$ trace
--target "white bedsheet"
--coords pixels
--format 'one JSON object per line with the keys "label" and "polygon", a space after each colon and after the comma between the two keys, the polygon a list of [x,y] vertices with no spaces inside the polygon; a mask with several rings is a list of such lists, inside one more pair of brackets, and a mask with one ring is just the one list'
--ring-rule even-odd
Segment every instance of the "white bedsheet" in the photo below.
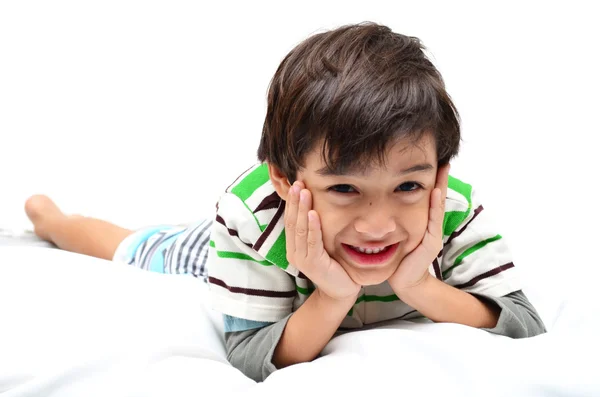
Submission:
{"label": "white bedsheet", "polygon": [[517,340],[494,336],[482,331],[452,324],[417,324],[400,321],[392,322],[381,328],[344,335],[332,340],[319,360],[279,370],[259,385],[226,363],[219,315],[208,309],[206,286],[198,280],[184,276],[166,276],[142,271],[123,265],[47,248],[1,247],[0,253],[0,392],[2,396],[158,396],[249,395],[275,396],[314,393],[318,395],[363,395],[385,390],[396,395],[491,396],[600,396],[600,384],[597,361],[600,351],[597,335],[600,330],[598,299],[592,294],[558,299],[559,305],[553,308],[548,334],[533,338]]}

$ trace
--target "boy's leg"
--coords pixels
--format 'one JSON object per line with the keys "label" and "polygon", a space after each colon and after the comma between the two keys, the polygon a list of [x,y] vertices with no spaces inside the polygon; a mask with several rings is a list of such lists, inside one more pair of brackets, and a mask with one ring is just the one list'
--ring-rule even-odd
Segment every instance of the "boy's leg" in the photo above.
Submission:
{"label": "boy's leg", "polygon": [[115,252],[121,242],[134,232],[102,220],[75,215],[64,215],[53,201],[45,195],[34,195],[25,202],[25,210],[27,215],[34,225],[34,232],[41,238],[51,242],[61,249],[104,259],[112,260]]}

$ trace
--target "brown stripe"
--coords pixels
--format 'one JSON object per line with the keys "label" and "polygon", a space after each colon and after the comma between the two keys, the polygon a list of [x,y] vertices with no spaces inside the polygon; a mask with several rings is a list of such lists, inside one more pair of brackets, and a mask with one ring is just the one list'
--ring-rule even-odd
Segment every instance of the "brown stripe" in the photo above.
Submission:
{"label": "brown stripe", "polygon": [[236,287],[230,287],[223,281],[214,277],[208,277],[209,283],[220,286],[234,293],[239,293],[247,295],[268,297],[281,298],[294,298],[297,294],[295,290],[289,291],[279,291],[263,290],[246,288]]}
{"label": "brown stripe", "polygon": [[[227,226],[224,220],[221,216],[217,214],[216,217],[216,221],[221,224],[227,228]],[[237,236],[237,231],[236,234]]]}
{"label": "brown stripe", "polygon": [[239,240],[249,247],[252,248],[252,244],[244,242],[240,239],[239,239],[239,235],[237,230],[228,228],[223,218],[219,215],[216,216],[216,221],[226,227],[227,230],[230,236],[233,236],[238,237]]}
{"label": "brown stripe", "polygon": [[404,318],[413,313],[417,312],[417,310],[412,310],[397,318],[399,320]]}
{"label": "brown stripe", "polygon": [[255,164],[251,166],[239,175],[237,176],[239,177],[235,178],[231,185],[228,186],[226,190],[226,192],[229,192],[230,188],[239,180],[241,176],[248,172],[251,168],[252,168],[257,164]]}
{"label": "brown stripe", "polygon": [[308,280],[308,277],[301,272],[300,271],[297,277],[301,279],[305,279]]}
{"label": "brown stripe", "polygon": [[460,289],[469,287],[475,285],[479,281],[483,279],[491,277],[497,274],[514,267],[514,264],[511,262],[508,263],[488,271],[474,278],[468,282],[460,285],[454,287]]}
{"label": "brown stripe", "polygon": [[442,276],[441,271],[438,260],[436,257],[433,262],[433,266],[435,273],[437,279],[442,280]]}
{"label": "brown stripe", "polygon": [[445,244],[449,244],[454,238],[459,236],[477,216],[483,209],[482,205],[481,205],[476,209],[475,209],[473,217],[469,220],[465,226],[459,231],[456,231],[452,233]]}
{"label": "brown stripe", "polygon": [[264,210],[277,208],[279,205],[281,201],[281,199],[277,193],[278,192],[273,192],[273,193],[263,199],[256,209],[252,212],[255,213]]}
{"label": "brown stripe", "polygon": [[278,222],[284,212],[285,206],[284,202],[282,201],[275,215],[263,233],[259,238],[252,248],[258,252],[262,246],[273,230],[275,226]]}

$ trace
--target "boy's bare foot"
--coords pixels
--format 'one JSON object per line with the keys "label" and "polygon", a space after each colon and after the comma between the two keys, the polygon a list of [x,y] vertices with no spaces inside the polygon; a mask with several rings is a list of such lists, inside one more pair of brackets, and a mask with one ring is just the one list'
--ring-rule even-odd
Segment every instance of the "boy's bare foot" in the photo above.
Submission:
{"label": "boy's bare foot", "polygon": [[50,225],[65,216],[54,202],[48,197],[44,195],[33,195],[25,202],[25,211],[28,217],[34,225],[34,231],[36,235],[45,240],[52,242],[50,235],[49,236]]}

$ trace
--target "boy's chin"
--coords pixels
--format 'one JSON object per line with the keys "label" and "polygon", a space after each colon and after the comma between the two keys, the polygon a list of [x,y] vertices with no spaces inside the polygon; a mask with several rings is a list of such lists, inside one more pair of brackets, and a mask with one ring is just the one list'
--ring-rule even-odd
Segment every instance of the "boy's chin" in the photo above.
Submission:
{"label": "boy's chin", "polygon": [[355,269],[348,273],[354,282],[362,286],[371,286],[378,285],[385,282],[389,279],[396,269],[392,268],[383,268],[376,271],[362,271]]}

